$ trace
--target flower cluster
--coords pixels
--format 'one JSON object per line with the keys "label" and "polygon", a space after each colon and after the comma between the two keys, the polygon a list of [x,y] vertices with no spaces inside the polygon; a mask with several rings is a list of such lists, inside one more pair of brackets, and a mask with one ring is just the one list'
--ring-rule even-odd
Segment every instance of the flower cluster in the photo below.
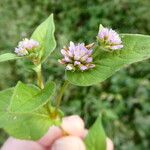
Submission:
{"label": "flower cluster", "polygon": [[74,70],[72,71],[79,70],[83,71],[94,68],[96,66],[92,63],[93,61],[92,54],[93,50],[91,49],[93,45],[93,44],[85,46],[85,44],[83,43],[74,44],[73,42],[70,42],[70,46],[68,48],[64,47],[61,51],[61,53],[64,57],[63,59],[59,60],[60,63],[66,65],[66,70]]}
{"label": "flower cluster", "polygon": [[100,44],[101,44],[107,48],[111,50],[117,50],[123,48],[122,42],[120,36],[119,38],[119,34],[115,31],[111,29],[102,27],[99,31],[98,35],[97,37],[100,42]]}
{"label": "flower cluster", "polygon": [[25,38],[24,40],[19,42],[17,47],[15,49],[15,54],[16,52],[19,56],[23,56],[27,55],[32,51],[39,46],[39,43],[36,41],[32,39],[29,39]]}

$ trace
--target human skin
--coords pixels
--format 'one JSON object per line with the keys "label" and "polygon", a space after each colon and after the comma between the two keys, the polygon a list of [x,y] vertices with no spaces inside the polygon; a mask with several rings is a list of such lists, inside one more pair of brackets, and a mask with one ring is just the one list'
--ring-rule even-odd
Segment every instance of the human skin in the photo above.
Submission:
{"label": "human skin", "polygon": [[[86,150],[83,140],[87,134],[88,131],[85,129],[83,120],[78,116],[77,115],[73,115],[73,116],[63,118],[62,124],[60,128],[55,126],[50,127],[49,131],[39,140],[37,141],[21,140],[10,137],[4,144],[1,149],[2,150]],[[105,150],[113,150],[113,145],[112,141],[108,138],[107,139],[107,149]]]}

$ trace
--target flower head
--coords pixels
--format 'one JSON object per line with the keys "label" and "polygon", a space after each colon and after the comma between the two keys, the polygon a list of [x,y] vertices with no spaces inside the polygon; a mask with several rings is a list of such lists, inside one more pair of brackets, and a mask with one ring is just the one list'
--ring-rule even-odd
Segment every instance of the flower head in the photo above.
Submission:
{"label": "flower head", "polygon": [[19,42],[17,47],[15,49],[15,54],[16,52],[19,56],[23,56],[27,55],[32,51],[39,46],[39,43],[36,41],[32,39],[29,39],[25,38],[24,40]]}
{"label": "flower head", "polygon": [[22,56],[28,55],[28,51],[25,49],[21,47],[16,47],[15,49],[15,53],[17,53],[17,55]]}
{"label": "flower head", "polygon": [[90,48],[94,45],[93,44],[85,46],[85,44],[83,43],[74,44],[73,42],[70,42],[70,46],[68,48],[64,47],[61,51],[61,53],[64,57],[63,59],[59,60],[60,63],[66,65],[66,70],[79,70],[83,71],[94,68],[96,66],[92,63],[93,61],[92,54],[93,50]]}
{"label": "flower head", "polygon": [[107,28],[105,28],[101,26],[101,27],[100,29],[97,37],[100,42],[100,44],[101,44],[107,48],[111,50],[117,50],[123,48],[122,42],[120,36],[119,38],[119,34],[115,31],[111,29]]}

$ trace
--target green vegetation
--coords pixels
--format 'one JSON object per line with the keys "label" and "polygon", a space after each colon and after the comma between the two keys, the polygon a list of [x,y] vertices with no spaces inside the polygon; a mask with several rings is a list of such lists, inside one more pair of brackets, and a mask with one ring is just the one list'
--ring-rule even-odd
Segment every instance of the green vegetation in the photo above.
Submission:
{"label": "green vegetation", "polygon": [[[0,1],[0,53],[13,51],[18,41],[25,37],[29,37],[33,31],[35,26],[36,26],[46,19],[50,13],[54,13],[56,28],[56,35],[58,44],[57,47],[57,51],[52,54],[56,57],[49,59],[44,67],[44,75],[47,80],[51,74],[51,78],[60,85],[65,70],[58,64],[57,59],[60,57],[58,53],[61,47],[67,44],[70,40],[79,42],[84,39],[85,42],[94,41],[93,37],[97,34],[99,24],[101,23],[105,26],[109,26],[115,29],[117,29],[122,33],[135,33],[150,34],[150,4],[149,0],[88,0],[78,0],[74,1],[66,0],[17,0],[13,1],[10,0]],[[149,60],[124,68],[106,81],[101,84],[90,87],[80,87],[70,86],[67,90],[63,99],[64,103],[62,108],[68,115],[75,113],[81,115],[84,119],[88,128],[93,123],[100,112],[103,112],[103,120],[105,129],[108,136],[111,137],[115,144],[117,150],[134,150],[149,149],[150,145],[149,138],[150,140],[150,104],[149,100],[150,96],[150,61]],[[18,80],[29,83],[36,78],[34,73],[24,68],[23,65],[31,67],[29,63],[19,60],[6,63],[0,64],[0,90],[4,89],[10,86],[15,86]],[[6,138],[6,134],[2,131],[0,131],[0,144],[2,144]]]}

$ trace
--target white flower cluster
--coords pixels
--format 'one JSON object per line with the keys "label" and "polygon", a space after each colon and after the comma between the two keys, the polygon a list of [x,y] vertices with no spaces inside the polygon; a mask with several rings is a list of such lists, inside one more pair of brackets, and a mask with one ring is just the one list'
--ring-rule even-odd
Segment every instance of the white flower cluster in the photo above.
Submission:
{"label": "white flower cluster", "polygon": [[39,46],[39,42],[36,41],[32,39],[29,39],[25,38],[24,40],[19,42],[17,47],[15,49],[15,53],[17,53],[17,55],[22,56],[28,55],[29,53]]}

